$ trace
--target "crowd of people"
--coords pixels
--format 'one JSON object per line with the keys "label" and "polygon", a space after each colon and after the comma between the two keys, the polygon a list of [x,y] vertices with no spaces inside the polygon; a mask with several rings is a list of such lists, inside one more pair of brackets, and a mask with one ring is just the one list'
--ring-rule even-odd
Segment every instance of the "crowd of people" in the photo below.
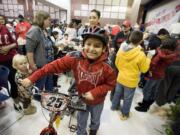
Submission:
{"label": "crowd of people", "polygon": [[[31,104],[32,96],[31,89],[34,84],[40,91],[49,91],[53,92],[53,87],[57,85],[57,79],[60,74],[68,71],[72,71],[76,86],[79,95],[83,97],[83,101],[87,104],[87,110],[83,112],[78,112],[77,121],[78,121],[77,132],[78,135],[88,135],[86,130],[89,112],[91,116],[90,131],[89,135],[96,135],[100,125],[100,119],[104,105],[104,101],[108,91],[112,91],[110,99],[112,102],[111,111],[121,111],[120,116],[121,120],[127,120],[131,115],[131,106],[136,88],[139,87],[143,89],[143,101],[138,103],[135,109],[141,112],[147,112],[151,105],[155,102],[160,106],[176,100],[176,96],[180,91],[179,81],[180,75],[180,50],[179,43],[180,33],[169,32],[164,28],[160,29],[158,33],[148,33],[148,31],[142,31],[138,28],[133,26],[129,20],[125,20],[121,23],[113,27],[107,26],[103,28],[100,23],[101,14],[98,10],[94,9],[90,12],[89,19],[89,27],[82,24],[76,25],[75,23],[63,24],[51,24],[51,18],[48,12],[42,11],[38,11],[34,17],[32,25],[21,15],[19,15],[18,22],[12,31],[8,29],[5,17],[0,15],[0,65],[5,66],[10,70],[8,78],[11,85],[10,95],[14,102],[14,109],[27,115],[36,113],[36,106]],[[5,107],[4,101],[0,101],[0,108]]]}

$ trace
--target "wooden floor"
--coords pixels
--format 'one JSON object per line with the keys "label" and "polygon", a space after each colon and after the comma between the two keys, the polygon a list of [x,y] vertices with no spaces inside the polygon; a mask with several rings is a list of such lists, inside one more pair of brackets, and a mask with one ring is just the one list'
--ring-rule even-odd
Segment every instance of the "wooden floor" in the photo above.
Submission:
{"label": "wooden floor", "polygon": [[[119,117],[119,113],[116,111],[111,111],[110,109],[111,103],[109,100],[109,93],[107,97],[106,96],[105,104],[101,119],[101,124],[100,128],[98,132],[98,135],[162,135],[164,134],[162,126],[165,122],[165,119],[164,119],[149,112],[147,113],[141,113],[134,110],[134,106],[142,99],[142,93],[140,89],[137,89],[135,95],[132,106],[131,113],[132,111],[132,116],[126,121],[121,121]],[[42,108],[39,102],[35,101],[33,101],[34,105],[38,106],[37,107],[37,113],[33,115],[25,116],[15,111],[13,108],[11,99],[10,98],[7,102],[7,107],[1,110],[0,111],[0,135],[39,135],[40,131],[45,127],[48,125],[47,119],[49,118],[49,112]],[[67,116],[62,119],[59,129],[58,127],[57,129],[58,135],[76,135],[76,133],[70,132],[70,131],[68,127],[69,117]],[[64,76],[59,80],[59,84],[61,84],[61,91],[66,91],[69,86],[69,80]],[[76,125],[76,116],[74,116],[72,122],[72,123]]]}

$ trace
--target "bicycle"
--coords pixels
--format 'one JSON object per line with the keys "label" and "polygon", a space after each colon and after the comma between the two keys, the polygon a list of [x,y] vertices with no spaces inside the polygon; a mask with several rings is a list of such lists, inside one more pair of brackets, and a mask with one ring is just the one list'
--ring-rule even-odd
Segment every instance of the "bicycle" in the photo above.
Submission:
{"label": "bicycle", "polygon": [[[69,116],[69,115],[73,116],[72,115],[76,110],[81,111],[85,111],[86,109],[86,105],[82,100],[81,101],[82,97],[79,97],[76,93],[75,95],[74,90],[70,89],[72,90],[69,90],[69,94],[57,93],[49,93],[45,92],[41,94],[41,103],[42,107],[50,111],[51,112],[49,123],[47,127],[41,130],[40,135],[57,135],[57,132],[54,127],[54,122],[59,123],[60,125],[60,121],[63,117],[65,115]],[[71,118],[70,116],[69,125],[70,131],[75,132],[77,128],[76,127],[75,125],[71,125]],[[71,86],[70,88],[72,88]]]}

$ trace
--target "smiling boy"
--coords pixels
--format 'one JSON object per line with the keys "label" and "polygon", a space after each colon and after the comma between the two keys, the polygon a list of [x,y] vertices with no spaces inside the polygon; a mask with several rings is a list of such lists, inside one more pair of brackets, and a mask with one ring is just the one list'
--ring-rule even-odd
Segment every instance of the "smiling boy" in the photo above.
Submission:
{"label": "smiling boy", "polygon": [[78,124],[77,131],[77,135],[88,135],[86,130],[89,112],[91,116],[90,131],[90,135],[96,135],[97,130],[99,129],[100,123],[100,117],[103,109],[105,97],[108,91],[113,89],[115,85],[116,81],[116,75],[114,71],[108,63],[108,54],[107,50],[108,38],[105,33],[105,31],[98,27],[94,28],[89,28],[86,33],[82,35],[83,39],[83,52],[73,52],[66,56],[62,58],[48,64],[43,67],[35,72],[29,77],[21,81],[22,85],[26,87],[31,85],[39,79],[47,74],[60,73],[67,71],[72,70],[76,81],[76,88],[79,95],[83,96],[84,101],[87,105],[87,110],[82,112],[78,112],[78,119],[77,117]]}

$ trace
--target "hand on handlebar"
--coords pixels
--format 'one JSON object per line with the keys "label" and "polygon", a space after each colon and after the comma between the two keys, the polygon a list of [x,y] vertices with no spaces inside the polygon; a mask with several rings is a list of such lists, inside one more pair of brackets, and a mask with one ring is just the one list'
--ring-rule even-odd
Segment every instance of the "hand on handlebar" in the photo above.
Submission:
{"label": "hand on handlebar", "polygon": [[92,92],[87,92],[84,94],[82,94],[82,97],[88,100],[94,100],[94,98],[92,94],[90,93]]}
{"label": "hand on handlebar", "polygon": [[27,78],[26,78],[22,80],[20,78],[19,82],[23,85],[21,86],[27,87],[31,86],[33,83]]}

